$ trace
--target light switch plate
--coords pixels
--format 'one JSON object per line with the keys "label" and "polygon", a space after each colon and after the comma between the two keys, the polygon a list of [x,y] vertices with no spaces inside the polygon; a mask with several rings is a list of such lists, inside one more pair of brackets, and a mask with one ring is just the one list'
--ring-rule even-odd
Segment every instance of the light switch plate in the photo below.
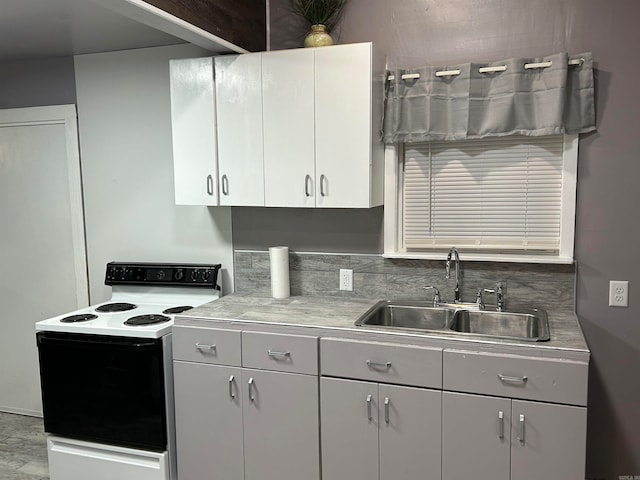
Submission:
{"label": "light switch plate", "polygon": [[629,281],[615,281],[611,280],[609,286],[609,306],[620,307],[628,307],[628,301]]}

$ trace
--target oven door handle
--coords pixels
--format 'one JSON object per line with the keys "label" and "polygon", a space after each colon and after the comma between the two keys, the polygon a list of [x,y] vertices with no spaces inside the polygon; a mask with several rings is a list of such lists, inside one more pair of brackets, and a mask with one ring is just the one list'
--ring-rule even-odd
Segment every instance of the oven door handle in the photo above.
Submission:
{"label": "oven door handle", "polygon": [[65,338],[53,337],[45,335],[37,336],[37,341],[38,345],[44,344],[47,345],[67,345],[71,344],[80,345],[92,345],[108,347],[121,347],[133,349],[142,349],[157,347],[157,342],[153,340],[146,340],[137,338],[136,341],[130,342],[114,340],[104,340],[98,339],[89,334],[78,334],[85,338]]}

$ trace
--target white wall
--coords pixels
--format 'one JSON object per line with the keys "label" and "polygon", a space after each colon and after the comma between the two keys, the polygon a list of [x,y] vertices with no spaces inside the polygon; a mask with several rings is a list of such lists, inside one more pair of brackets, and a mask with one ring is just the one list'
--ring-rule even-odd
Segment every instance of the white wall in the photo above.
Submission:
{"label": "white wall", "polygon": [[233,260],[230,208],[221,207],[175,206],[174,199],[168,59],[206,56],[207,52],[192,45],[172,46],[75,56],[75,67],[81,159],[84,192],[89,275],[91,303],[102,301],[110,296],[110,288],[104,285],[105,264],[109,261],[206,262],[221,263],[224,268],[222,282],[223,292],[231,292],[233,283]]}

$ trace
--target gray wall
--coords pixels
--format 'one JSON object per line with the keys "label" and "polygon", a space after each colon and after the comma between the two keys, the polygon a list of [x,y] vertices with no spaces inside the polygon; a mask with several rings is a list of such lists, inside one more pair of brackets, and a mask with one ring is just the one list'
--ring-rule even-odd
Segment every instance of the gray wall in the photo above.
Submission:
{"label": "gray wall", "polygon": [[[593,354],[590,382],[587,465],[588,478],[618,480],[620,475],[640,475],[640,360],[640,303],[634,296],[635,286],[640,284],[640,253],[633,251],[634,238],[640,234],[640,227],[635,210],[639,204],[640,146],[636,116],[640,108],[639,82],[640,66],[636,60],[635,50],[640,43],[640,31],[637,27],[640,5],[636,0],[485,0],[481,2],[474,0],[350,0],[338,35],[340,43],[372,41],[387,53],[390,67],[409,67],[426,64],[443,64],[467,61],[488,61],[517,56],[537,56],[563,51],[574,53],[593,51],[596,62],[598,131],[580,138],[576,243],[577,275],[577,312]],[[372,212],[350,211],[340,215],[340,225],[348,225],[350,234],[335,240],[336,225],[333,212],[292,212],[289,220],[282,213],[263,208],[259,215],[250,209],[235,208],[233,212],[235,248],[264,248],[274,243],[288,244],[297,251],[380,252],[382,210]],[[300,47],[306,28],[288,10],[288,0],[271,0],[271,49]],[[608,283],[609,279],[630,281],[630,308],[608,308]],[[261,227],[252,230],[252,222]]]}
{"label": "gray wall", "polygon": [[109,299],[109,287],[104,285],[104,268],[107,261],[217,262],[223,265],[223,290],[229,292],[233,283],[232,272],[231,213],[229,207],[209,208],[202,206],[176,206],[174,198],[169,81],[169,59],[206,56],[205,50],[189,45],[171,46],[76,56],[75,60],[81,157],[82,165],[91,303]]}
{"label": "gray wall", "polygon": [[27,61],[20,61],[0,64],[0,109],[51,105],[76,104],[76,96],[73,57],[60,57]]}

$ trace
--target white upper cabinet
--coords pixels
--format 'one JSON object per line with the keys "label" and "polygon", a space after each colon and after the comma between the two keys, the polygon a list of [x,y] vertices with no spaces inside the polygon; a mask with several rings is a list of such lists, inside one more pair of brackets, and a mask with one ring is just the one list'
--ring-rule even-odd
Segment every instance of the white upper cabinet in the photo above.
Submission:
{"label": "white upper cabinet", "polygon": [[383,58],[375,55],[372,43],[362,43],[319,48],[290,50],[262,53],[265,184],[265,206],[305,207],[366,208],[382,204],[383,147],[379,137],[382,108],[382,83],[385,67]]}
{"label": "white upper cabinet", "polygon": [[371,43],[361,43],[315,49],[315,139],[317,191],[316,207],[340,207],[365,208],[382,204],[383,146],[380,140],[383,82],[385,66],[384,61],[375,54]]}
{"label": "white upper cabinet", "polygon": [[316,201],[314,147],[314,49],[297,49],[271,52],[262,56],[263,117],[265,173],[265,205],[271,207],[315,207]]}
{"label": "white upper cabinet", "polygon": [[176,205],[218,205],[218,189],[216,148],[215,95],[213,75],[213,58],[200,58],[196,59],[170,60],[170,82],[175,195]]}
{"label": "white upper cabinet", "polygon": [[[380,138],[385,67],[384,57],[376,54],[371,42],[318,48],[295,49],[171,62],[176,203],[215,205],[286,207],[368,208],[383,204],[384,148]],[[212,84],[211,63],[215,66],[215,79]]]}
{"label": "white upper cabinet", "polygon": [[215,57],[215,76],[218,143],[218,156],[220,191],[220,205],[247,206],[264,206],[264,174],[261,69],[261,53]]}

